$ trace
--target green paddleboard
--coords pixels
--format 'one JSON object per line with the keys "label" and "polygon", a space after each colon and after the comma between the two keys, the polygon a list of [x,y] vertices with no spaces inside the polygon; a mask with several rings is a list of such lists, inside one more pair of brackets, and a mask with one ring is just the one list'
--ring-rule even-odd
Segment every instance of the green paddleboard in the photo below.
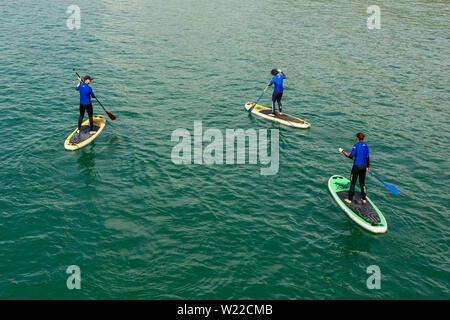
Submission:
{"label": "green paddleboard", "polygon": [[366,197],[367,202],[364,206],[362,203],[361,193],[358,187],[355,188],[355,194],[351,205],[347,205],[344,201],[344,199],[348,198],[348,194],[350,187],[350,180],[340,175],[334,175],[329,179],[328,184],[329,189],[333,197],[344,212],[356,223],[365,229],[375,233],[385,233],[387,230],[387,223],[382,213],[368,197]]}

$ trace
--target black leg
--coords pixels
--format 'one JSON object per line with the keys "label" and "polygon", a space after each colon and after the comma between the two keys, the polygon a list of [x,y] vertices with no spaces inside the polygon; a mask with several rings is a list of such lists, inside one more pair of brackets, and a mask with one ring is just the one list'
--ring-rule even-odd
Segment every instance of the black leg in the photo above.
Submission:
{"label": "black leg", "polygon": [[81,130],[81,125],[84,117],[85,111],[85,107],[84,105],[80,105],[80,115],[78,121],[78,130]]}
{"label": "black leg", "polygon": [[350,178],[351,183],[349,192],[349,196],[348,198],[351,202],[352,200],[354,195],[356,182],[358,177],[357,173],[355,171],[355,167],[353,167],[352,170]]}
{"label": "black leg", "polygon": [[365,200],[366,200],[366,189],[365,184],[366,168],[364,167],[359,173],[359,179],[362,196],[362,199]]}

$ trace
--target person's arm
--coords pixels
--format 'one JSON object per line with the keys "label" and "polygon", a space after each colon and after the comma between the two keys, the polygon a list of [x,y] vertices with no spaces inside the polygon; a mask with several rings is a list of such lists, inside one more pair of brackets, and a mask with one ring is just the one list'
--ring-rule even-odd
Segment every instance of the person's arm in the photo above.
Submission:
{"label": "person's arm", "polygon": [[92,98],[95,98],[95,96],[91,87],[90,96],[91,94]]}
{"label": "person's arm", "polygon": [[345,151],[341,148],[339,148],[338,151],[343,154],[347,157],[351,159],[353,159],[354,155],[353,156],[353,151],[352,149],[352,154],[349,153]]}
{"label": "person's arm", "polygon": [[78,80],[79,82],[76,87],[76,90],[79,90],[79,86],[81,85],[82,81],[81,77],[78,76]]}
{"label": "person's arm", "polygon": [[367,158],[366,156],[367,171],[371,170],[370,169],[370,160],[369,153],[369,149],[367,146]]}
{"label": "person's arm", "polygon": [[79,90],[79,85],[83,82],[80,76],[76,73],[75,68],[74,71],[77,75],[78,80],[79,82],[76,88],[76,90]]}
{"label": "person's arm", "polygon": [[274,78],[271,78],[273,79],[269,82],[268,86],[271,86],[273,84],[274,80]]}
{"label": "person's arm", "polygon": [[285,79],[286,77],[285,73],[280,69],[278,69],[278,72],[282,74],[282,78]]}

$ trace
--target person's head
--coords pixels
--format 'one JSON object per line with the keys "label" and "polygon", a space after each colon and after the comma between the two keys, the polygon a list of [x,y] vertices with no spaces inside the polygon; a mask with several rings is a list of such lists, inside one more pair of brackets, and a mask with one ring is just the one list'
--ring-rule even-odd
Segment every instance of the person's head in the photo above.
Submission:
{"label": "person's head", "polygon": [[356,137],[359,142],[363,142],[365,137],[366,136],[362,133],[360,132],[356,134]]}
{"label": "person's head", "polygon": [[277,69],[272,69],[271,72],[272,75],[275,76],[279,73]]}
{"label": "person's head", "polygon": [[91,83],[92,79],[93,80],[89,75],[85,75],[87,76],[84,76],[84,82],[87,84]]}

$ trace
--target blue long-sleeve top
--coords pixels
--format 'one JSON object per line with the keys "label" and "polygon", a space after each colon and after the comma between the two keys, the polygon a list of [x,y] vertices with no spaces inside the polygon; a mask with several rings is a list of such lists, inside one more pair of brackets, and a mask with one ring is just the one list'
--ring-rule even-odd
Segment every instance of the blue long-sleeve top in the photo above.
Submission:
{"label": "blue long-sleeve top", "polygon": [[80,92],[80,104],[91,104],[91,95],[94,99],[95,97],[95,96],[92,89],[88,84],[84,83],[80,83],[76,88],[76,90]]}
{"label": "blue long-sleeve top", "polygon": [[353,164],[356,165],[367,165],[367,167],[370,167],[369,148],[366,143],[361,142],[359,142],[354,145],[350,154],[346,153],[343,154],[345,155],[351,159],[354,159]]}
{"label": "blue long-sleeve top", "polygon": [[273,77],[269,85],[270,86],[273,84],[275,84],[274,89],[274,91],[281,92],[283,91],[283,80],[287,77],[283,74],[282,74],[279,76],[277,75]]}

